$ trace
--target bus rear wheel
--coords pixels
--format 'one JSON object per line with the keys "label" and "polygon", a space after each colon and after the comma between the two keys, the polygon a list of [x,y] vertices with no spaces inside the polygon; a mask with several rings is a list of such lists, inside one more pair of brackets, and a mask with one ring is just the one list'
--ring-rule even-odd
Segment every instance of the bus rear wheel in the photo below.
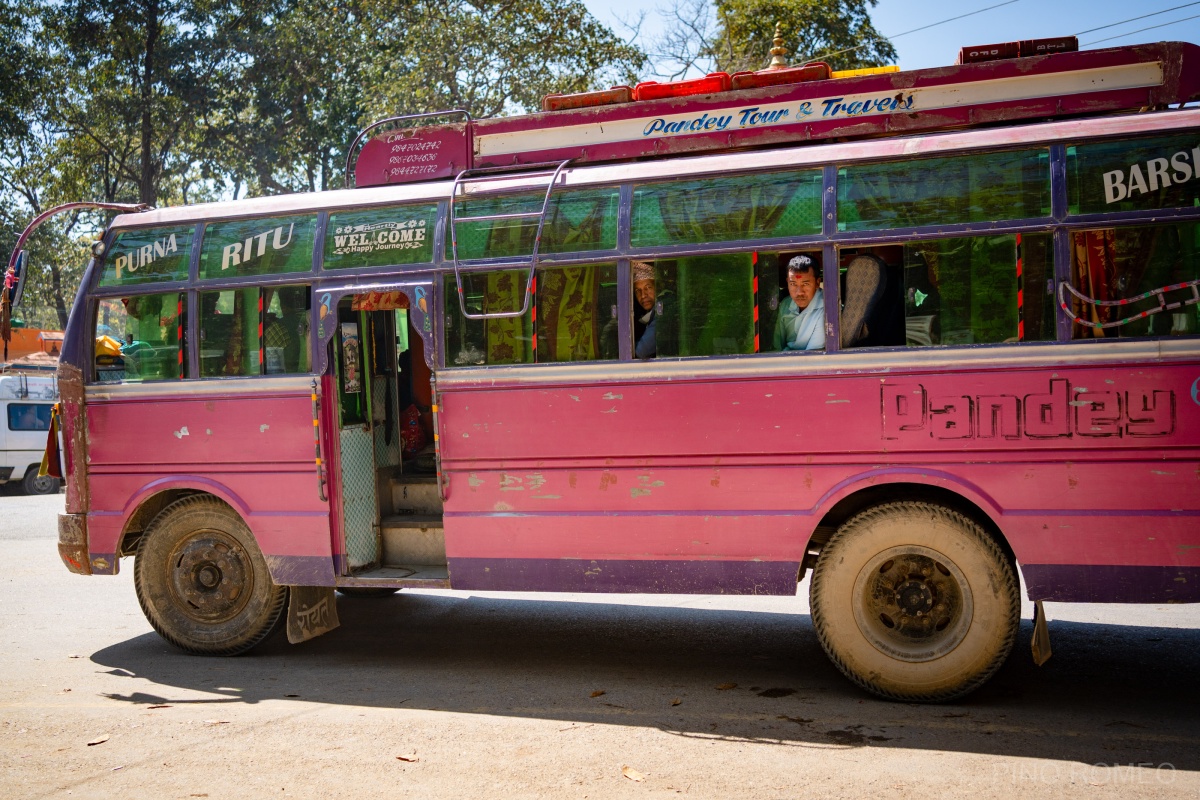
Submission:
{"label": "bus rear wheel", "polygon": [[829,658],[850,680],[872,693],[888,699],[913,702],[943,702],[960,698],[982,685],[999,669],[1012,649],[1020,621],[1019,586],[1013,566],[996,542],[974,521],[948,508],[923,502],[897,502],[868,509],[841,526],[820,553],[810,588],[810,606],[814,627]]}
{"label": "bus rear wheel", "polygon": [[234,511],[213,496],[195,495],[174,502],[156,516],[141,539],[136,556],[134,579],[138,600],[148,621],[165,640],[188,653],[208,655],[232,655],[247,651],[269,635],[283,617],[287,588],[273,584],[265,561],[250,530]]}

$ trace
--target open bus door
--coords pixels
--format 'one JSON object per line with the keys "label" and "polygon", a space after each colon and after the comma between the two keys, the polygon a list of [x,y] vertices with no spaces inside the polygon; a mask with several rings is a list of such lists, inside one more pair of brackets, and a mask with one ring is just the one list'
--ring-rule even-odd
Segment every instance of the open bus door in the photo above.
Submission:
{"label": "open bus door", "polygon": [[446,560],[434,425],[432,282],[364,290],[360,288],[321,297],[323,330],[331,357],[327,378],[331,382],[328,398],[337,400],[329,421],[331,488],[339,587],[350,591],[388,593],[406,585],[427,585],[430,580],[445,584]]}

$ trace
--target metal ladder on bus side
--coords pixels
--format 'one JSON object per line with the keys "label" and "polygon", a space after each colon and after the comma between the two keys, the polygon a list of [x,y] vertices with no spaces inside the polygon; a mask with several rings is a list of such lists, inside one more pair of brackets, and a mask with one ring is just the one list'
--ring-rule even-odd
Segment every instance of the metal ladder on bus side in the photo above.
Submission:
{"label": "metal ladder on bus side", "polygon": [[[517,172],[511,167],[468,168],[458,173],[453,184],[449,206],[449,213],[452,259],[460,308],[463,318],[475,320],[523,317],[530,308],[541,239],[553,189],[570,160],[559,162],[550,162],[529,165]],[[507,263],[489,265],[489,269],[518,268],[528,268],[523,304],[520,310],[472,314],[467,310],[457,246],[457,224],[461,222],[474,222],[502,220],[531,219],[537,217],[538,225],[531,253],[527,262],[523,260]],[[467,198],[466,183],[475,184],[541,176],[550,176],[540,211],[491,214],[463,217],[456,217],[455,203],[463,186],[462,197]]]}

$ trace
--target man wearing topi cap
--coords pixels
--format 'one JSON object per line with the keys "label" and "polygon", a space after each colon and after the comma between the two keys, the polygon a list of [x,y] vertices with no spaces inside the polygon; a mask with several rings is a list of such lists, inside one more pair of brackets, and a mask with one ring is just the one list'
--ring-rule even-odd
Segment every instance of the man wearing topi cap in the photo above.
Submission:
{"label": "man wearing topi cap", "polygon": [[821,279],[819,268],[810,256],[801,254],[789,259],[787,270],[787,284],[789,297],[781,306],[773,337],[774,350],[813,350],[824,349],[825,343],[823,294],[820,287]]}
{"label": "man wearing topi cap", "polygon": [[634,351],[637,358],[648,359],[656,356],[656,343],[655,326],[657,318],[656,297],[657,299],[655,272],[652,264],[644,261],[632,261],[631,266],[631,274],[634,293]]}

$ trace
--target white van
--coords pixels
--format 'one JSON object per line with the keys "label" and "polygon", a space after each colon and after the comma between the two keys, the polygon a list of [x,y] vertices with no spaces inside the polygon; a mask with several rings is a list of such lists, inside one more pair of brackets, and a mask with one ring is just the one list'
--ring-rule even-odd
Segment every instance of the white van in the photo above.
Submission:
{"label": "white van", "polygon": [[27,494],[49,494],[59,491],[60,480],[50,477],[37,477],[45,447],[51,416],[51,408],[58,399],[57,379],[52,375],[12,375],[0,375],[0,484],[20,481]]}

